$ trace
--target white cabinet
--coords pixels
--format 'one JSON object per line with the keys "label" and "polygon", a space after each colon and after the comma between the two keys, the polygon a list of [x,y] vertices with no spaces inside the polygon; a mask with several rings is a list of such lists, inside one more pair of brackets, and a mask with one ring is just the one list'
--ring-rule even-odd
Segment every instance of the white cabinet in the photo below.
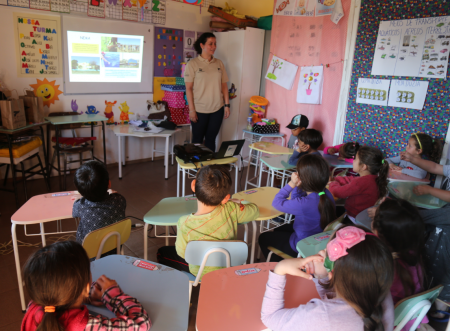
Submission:
{"label": "white cabinet", "polygon": [[[240,30],[224,32],[216,32],[217,49],[214,55],[224,63],[229,79],[228,85],[229,89],[233,83],[237,89],[236,94],[238,96],[230,101],[231,107],[231,113],[229,118],[224,120],[221,129],[221,134],[218,135],[219,147],[221,141],[227,141],[241,139],[242,135],[242,130],[246,127],[249,114],[249,101],[252,96],[259,95],[261,78],[264,43],[265,30],[253,28],[248,28],[245,30]],[[243,149],[248,153],[248,148]]]}

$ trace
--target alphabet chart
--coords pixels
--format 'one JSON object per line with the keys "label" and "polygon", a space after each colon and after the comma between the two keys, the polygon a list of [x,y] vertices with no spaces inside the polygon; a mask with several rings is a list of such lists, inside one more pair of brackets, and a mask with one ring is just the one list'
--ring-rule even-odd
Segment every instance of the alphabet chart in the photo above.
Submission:
{"label": "alphabet chart", "polygon": [[55,12],[70,13],[70,0],[51,0],[51,11]]}
{"label": "alphabet chart", "polygon": [[7,0],[8,7],[9,6],[13,6],[18,7],[29,8],[29,0]]}
{"label": "alphabet chart", "polygon": [[122,13],[123,13],[122,19],[124,20],[133,21],[138,21],[138,2],[137,0],[131,1],[133,0],[124,0],[123,3]]}
{"label": "alphabet chart", "polygon": [[122,0],[108,0],[106,4],[105,13],[106,18],[117,19],[122,19]]}
{"label": "alphabet chart", "polygon": [[41,10],[50,11],[50,0],[30,0],[30,9],[34,9]]}
{"label": "alphabet chart", "polygon": [[87,15],[92,17],[105,18],[105,4],[104,0],[88,0],[88,8]]}
{"label": "alphabet chart", "polygon": [[402,76],[423,77],[441,79],[446,77],[450,45],[450,16],[442,16],[438,17],[422,18],[407,20],[385,21],[381,21],[376,44],[371,75],[377,75]]}
{"label": "alphabet chart", "polygon": [[166,21],[166,0],[152,0],[153,5],[152,10],[152,21],[155,25],[156,24],[164,25]]}

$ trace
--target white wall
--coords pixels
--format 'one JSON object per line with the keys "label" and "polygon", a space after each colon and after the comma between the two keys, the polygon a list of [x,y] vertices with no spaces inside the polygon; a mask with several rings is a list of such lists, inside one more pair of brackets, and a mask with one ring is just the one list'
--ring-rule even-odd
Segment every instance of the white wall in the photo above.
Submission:
{"label": "white wall", "polygon": [[[55,15],[55,13],[4,6],[0,6],[0,31],[2,31],[0,51],[0,80],[11,90],[17,90],[20,96],[24,94],[23,89],[30,88],[29,84],[36,84],[36,78],[18,78],[15,50],[13,27],[13,12],[34,12],[41,15]],[[146,100],[153,100],[153,94],[142,94],[100,95],[65,95],[61,94],[58,101],[51,105],[50,112],[61,111],[71,111],[71,100],[76,99],[80,110],[86,111],[86,105],[94,105],[102,115],[105,108],[105,100],[112,101],[117,100],[117,104],[113,107],[115,119],[119,118],[120,112],[117,106],[125,100],[130,107],[130,111],[136,114],[147,115]],[[205,8],[201,8],[201,14],[199,7],[167,0],[167,8],[166,27],[198,31],[209,31],[210,15]],[[150,139],[127,138],[127,160],[145,159],[150,157]],[[117,139],[108,128],[106,134],[107,163],[116,163],[118,159],[117,148]],[[100,127],[94,134],[98,137],[95,153],[99,158],[102,154],[102,141]],[[63,77],[56,78],[56,84],[60,86],[59,90],[63,91]],[[163,140],[157,139],[156,149],[163,150]],[[216,0],[216,6],[224,6],[224,1]],[[85,129],[81,134],[85,136],[89,134],[89,130]],[[62,18],[66,15],[74,16],[78,14],[61,14]],[[179,134],[180,139],[179,144],[184,141]],[[154,28],[150,24],[148,28]]]}

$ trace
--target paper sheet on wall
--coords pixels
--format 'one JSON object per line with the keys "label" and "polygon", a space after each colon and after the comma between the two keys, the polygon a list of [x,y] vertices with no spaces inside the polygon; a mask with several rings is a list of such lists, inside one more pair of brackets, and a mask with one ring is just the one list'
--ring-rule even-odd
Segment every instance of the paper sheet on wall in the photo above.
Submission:
{"label": "paper sheet on wall", "polygon": [[389,80],[373,79],[363,78],[359,78],[358,81],[356,102],[359,103],[379,105],[383,106],[387,106],[388,102],[389,89],[391,81]]}
{"label": "paper sheet on wall", "polygon": [[29,6],[30,4],[30,9],[42,10],[46,11],[50,11],[50,0],[30,0]]}
{"label": "paper sheet on wall", "polygon": [[375,50],[372,68],[372,75],[407,76],[433,78],[442,79],[446,77],[450,45],[450,16],[442,16],[438,17],[422,18],[409,20],[383,21],[380,24]]}
{"label": "paper sheet on wall", "polygon": [[336,2],[336,0],[316,0],[315,15],[316,17],[319,16],[331,15],[335,6]]}
{"label": "paper sheet on wall", "polygon": [[33,12],[21,13],[14,12],[14,23],[17,64],[18,77],[58,77],[62,76],[61,41],[61,31],[60,16],[37,15]]}
{"label": "paper sheet on wall", "polygon": [[336,24],[338,24],[339,20],[344,16],[344,13],[341,0],[336,0],[336,3],[331,15],[331,21]]}
{"label": "paper sheet on wall", "polygon": [[152,23],[152,7],[153,5],[151,0],[140,0],[139,3],[139,11],[138,20],[141,22],[148,23]]}
{"label": "paper sheet on wall", "polygon": [[152,23],[154,24],[165,25],[166,21],[166,0],[153,0],[152,15]]}
{"label": "paper sheet on wall", "polygon": [[277,0],[274,12],[274,15],[287,16],[307,16],[312,17],[314,16],[316,0]]}
{"label": "paper sheet on wall", "polygon": [[108,0],[105,5],[105,16],[106,18],[115,19],[122,19],[122,0]]}
{"label": "paper sheet on wall", "polygon": [[86,0],[70,0],[70,8],[71,12],[76,12],[87,13],[88,1]]}
{"label": "paper sheet on wall", "polygon": [[0,5],[2,5],[7,6],[8,5],[8,1],[6,0],[0,0]]}
{"label": "paper sheet on wall", "polygon": [[295,65],[275,56],[273,56],[270,62],[270,65],[268,69],[267,73],[265,77],[266,79],[275,83],[287,89],[287,90],[291,90],[293,85],[298,68],[299,67]]}
{"label": "paper sheet on wall", "polygon": [[87,15],[93,17],[101,18],[105,18],[105,0],[88,0],[88,4]]}
{"label": "paper sheet on wall", "polygon": [[50,1],[51,11],[53,12],[70,13],[70,0],[52,0]]}
{"label": "paper sheet on wall", "polygon": [[323,80],[323,66],[315,66],[313,67],[301,67],[301,69],[297,92],[297,103],[312,104],[322,104]]}
{"label": "paper sheet on wall", "polygon": [[7,5],[10,6],[20,7],[25,8],[29,8],[29,0],[7,0]]}
{"label": "paper sheet on wall", "polygon": [[138,0],[125,0],[123,1],[122,14],[122,18],[123,20],[134,21],[138,21]]}
{"label": "paper sheet on wall", "polygon": [[195,36],[195,31],[184,30],[184,49],[187,50],[194,50]]}
{"label": "paper sheet on wall", "polygon": [[392,80],[390,88],[388,105],[394,107],[398,107],[414,109],[421,110],[423,109],[427,93],[429,82],[427,81],[398,80]]}

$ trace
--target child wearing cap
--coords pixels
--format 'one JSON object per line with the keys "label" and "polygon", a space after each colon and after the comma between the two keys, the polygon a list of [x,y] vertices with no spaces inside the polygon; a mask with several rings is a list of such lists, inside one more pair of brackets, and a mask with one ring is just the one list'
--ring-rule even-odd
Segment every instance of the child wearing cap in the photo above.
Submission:
{"label": "child wearing cap", "polygon": [[291,129],[291,134],[290,138],[288,142],[288,148],[295,149],[297,148],[298,142],[297,137],[299,133],[307,128],[309,124],[309,122],[308,118],[304,115],[299,114],[294,116],[291,121],[287,128]]}

